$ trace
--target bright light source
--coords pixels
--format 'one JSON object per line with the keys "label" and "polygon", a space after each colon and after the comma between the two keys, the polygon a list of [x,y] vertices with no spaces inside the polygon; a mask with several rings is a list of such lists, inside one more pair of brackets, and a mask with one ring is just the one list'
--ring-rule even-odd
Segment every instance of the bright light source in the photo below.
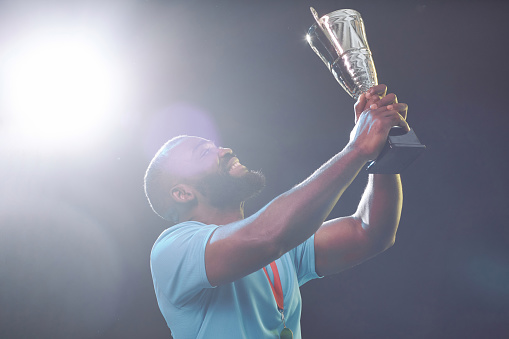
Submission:
{"label": "bright light source", "polygon": [[6,91],[8,120],[17,133],[21,133],[25,138],[29,136],[32,142],[49,142],[53,145],[89,139],[96,136],[99,131],[111,124],[125,91],[125,85],[117,65],[97,39],[80,34],[52,30],[51,33],[40,34],[25,40],[17,47],[5,66],[7,74],[4,87]]}

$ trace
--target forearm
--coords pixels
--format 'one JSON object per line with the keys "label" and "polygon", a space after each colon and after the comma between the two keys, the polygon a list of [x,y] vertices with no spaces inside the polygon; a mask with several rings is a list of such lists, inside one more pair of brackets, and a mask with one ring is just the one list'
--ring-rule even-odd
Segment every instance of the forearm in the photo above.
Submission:
{"label": "forearm", "polygon": [[348,146],[322,166],[305,181],[277,197],[258,212],[245,219],[234,222],[218,228],[210,238],[206,251],[206,258],[207,276],[211,284],[215,285],[233,281],[261,268],[303,242],[316,232],[323,223],[342,194],[365,164],[368,158],[364,154],[353,147]]}
{"label": "forearm", "polygon": [[257,214],[257,220],[263,227],[270,228],[270,233],[279,243],[285,251],[297,246],[314,233],[323,223],[342,194],[366,163],[366,159],[352,147],[347,146],[346,148],[321,167],[307,179],[287,192],[276,198]]}
{"label": "forearm", "polygon": [[357,210],[353,216],[361,220],[363,229],[366,233],[366,235],[374,245],[380,246],[384,249],[390,247],[394,242],[401,214],[403,199],[402,187],[400,175],[396,174],[370,174],[367,186],[362,197]]}

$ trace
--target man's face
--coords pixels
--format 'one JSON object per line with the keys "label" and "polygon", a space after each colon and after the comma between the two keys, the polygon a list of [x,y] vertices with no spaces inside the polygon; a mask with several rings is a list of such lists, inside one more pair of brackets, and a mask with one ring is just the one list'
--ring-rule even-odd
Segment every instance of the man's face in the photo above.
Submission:
{"label": "man's face", "polygon": [[182,151],[183,161],[178,164],[179,169],[186,174],[185,177],[192,179],[196,188],[206,197],[207,197],[212,205],[219,208],[237,207],[240,203],[255,195],[261,191],[265,185],[265,178],[262,173],[248,170],[233,153],[231,149],[227,148],[218,147],[212,142],[205,139],[194,137],[189,137],[183,142]]}

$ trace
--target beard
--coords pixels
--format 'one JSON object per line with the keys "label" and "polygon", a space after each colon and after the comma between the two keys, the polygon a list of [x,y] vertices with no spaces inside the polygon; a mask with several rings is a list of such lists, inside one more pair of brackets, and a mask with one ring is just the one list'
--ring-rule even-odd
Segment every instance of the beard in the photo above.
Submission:
{"label": "beard", "polygon": [[240,204],[248,199],[253,197],[260,193],[265,186],[265,176],[259,171],[249,171],[240,177],[231,176],[224,168],[220,173],[211,174],[203,178],[198,182],[197,187],[202,194],[208,198],[211,205],[217,208],[237,208]]}

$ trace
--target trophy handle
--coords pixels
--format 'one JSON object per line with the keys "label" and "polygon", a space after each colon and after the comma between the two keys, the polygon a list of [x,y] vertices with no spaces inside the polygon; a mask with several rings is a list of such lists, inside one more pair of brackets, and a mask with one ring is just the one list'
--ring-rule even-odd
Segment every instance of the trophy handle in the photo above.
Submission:
{"label": "trophy handle", "polygon": [[310,7],[310,10],[315,20],[318,24],[320,23],[319,18],[319,16],[315,9],[312,7]]}

